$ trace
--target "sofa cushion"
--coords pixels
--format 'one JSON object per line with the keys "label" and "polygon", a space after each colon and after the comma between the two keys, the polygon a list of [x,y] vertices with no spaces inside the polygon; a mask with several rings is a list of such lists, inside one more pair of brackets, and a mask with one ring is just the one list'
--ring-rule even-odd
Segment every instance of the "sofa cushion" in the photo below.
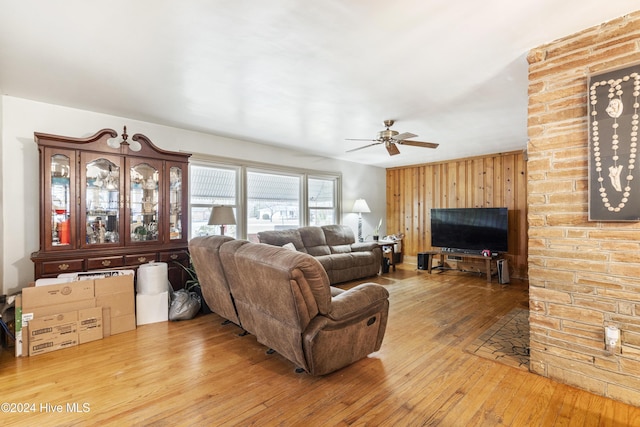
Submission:
{"label": "sofa cushion", "polygon": [[355,253],[341,254],[336,254],[332,255],[332,261],[331,265],[334,270],[347,269],[352,269],[357,267],[368,266],[372,264],[372,259],[376,259],[375,258],[372,253],[358,252]]}
{"label": "sofa cushion", "polygon": [[335,225],[326,225],[321,227],[323,230],[325,235],[326,241],[329,246],[333,246],[347,244],[351,244],[355,243],[355,236],[351,228],[345,225],[333,224]]}
{"label": "sofa cushion", "polygon": [[329,247],[331,253],[334,254],[350,253],[352,252],[351,245],[337,245],[333,246]]}
{"label": "sofa cushion", "polygon": [[282,247],[286,249],[292,250],[293,251],[297,251],[297,250],[294,244],[290,242],[285,244]]}
{"label": "sofa cushion", "polygon": [[310,255],[315,256],[329,255],[331,252],[325,238],[325,234],[321,228],[312,226],[298,228],[300,235],[305,247]]}
{"label": "sofa cushion", "polygon": [[289,229],[287,230],[267,230],[258,233],[258,238],[260,242],[276,246],[283,246],[287,243],[293,243],[297,251],[307,253],[306,249],[298,229]]}
{"label": "sofa cushion", "polygon": [[350,227],[343,225],[334,224],[336,225],[327,225],[321,227],[325,235],[326,243],[330,249],[330,253],[340,254],[341,253],[348,253],[352,251],[351,246],[355,241],[355,237]]}

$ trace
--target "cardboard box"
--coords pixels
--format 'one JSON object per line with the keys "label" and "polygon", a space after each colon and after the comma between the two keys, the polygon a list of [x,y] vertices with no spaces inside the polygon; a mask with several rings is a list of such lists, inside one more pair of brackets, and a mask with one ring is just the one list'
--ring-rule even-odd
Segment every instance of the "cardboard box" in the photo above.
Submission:
{"label": "cardboard box", "polygon": [[132,313],[132,314],[125,315],[116,317],[111,317],[110,322],[110,334],[113,335],[125,332],[136,329],[136,315]]}
{"label": "cardboard box", "polygon": [[44,316],[30,321],[29,324],[30,328],[29,337],[30,342],[35,342],[43,340],[48,340],[52,337],[57,337],[68,334],[77,334],[78,322],[78,311],[76,311],[48,316]]}
{"label": "cardboard box", "polygon": [[50,352],[62,348],[74,346],[78,344],[78,311],[59,314],[34,319],[29,322],[29,356]]}
{"label": "cardboard box", "polygon": [[101,307],[102,309],[103,325],[103,337],[107,337],[111,335],[111,321],[110,308],[108,307]]}
{"label": "cardboard box", "polygon": [[110,317],[117,317],[129,314],[135,314],[135,303],[132,293],[120,292],[119,293],[107,294],[95,297],[95,305],[98,306],[110,308]]}
{"label": "cardboard box", "polygon": [[23,308],[23,319],[27,324],[31,319],[63,313],[66,313],[83,309],[94,308],[96,307],[96,302],[95,298],[87,299],[58,304],[32,307],[24,306],[25,310]]}
{"label": "cardboard box", "polygon": [[109,311],[108,317],[103,315],[103,324],[107,325],[107,318],[109,321],[109,326],[104,328],[104,336],[114,335],[136,329],[135,307],[133,275],[123,275],[94,280],[94,289],[96,302],[96,306],[100,306]]}
{"label": "cardboard box", "polygon": [[51,337],[48,339],[34,342],[32,341],[29,342],[29,356],[33,356],[50,352],[78,345],[78,336],[77,332],[75,334],[71,334],[58,337]]}
{"label": "cardboard box", "polygon": [[134,290],[134,275],[123,275],[121,276],[115,276],[106,278],[102,278],[93,280],[94,286],[94,292],[95,296],[105,295],[124,292],[129,293],[133,296]]}
{"label": "cardboard box", "polygon": [[136,294],[136,313],[137,325],[141,325],[165,321],[168,321],[169,297],[167,291],[151,295],[143,294]]}
{"label": "cardboard box", "polygon": [[102,307],[96,307],[92,308],[78,310],[78,340],[80,344],[102,339],[103,337],[103,311]]}
{"label": "cardboard box", "polygon": [[[24,288],[22,292],[22,323],[23,331],[32,331],[37,330],[38,334],[42,333],[40,320],[48,319],[52,316],[63,314],[76,313],[76,339],[65,340],[64,343],[54,335],[41,335],[42,340],[31,333],[23,337],[22,355],[39,354],[75,345],[92,341],[107,336],[136,329],[134,290],[134,275],[115,275],[110,277]],[[34,347],[38,341],[47,341],[47,346]],[[52,328],[53,323],[48,323],[52,331],[61,332],[61,327]]]}
{"label": "cardboard box", "polygon": [[22,290],[22,303],[23,307],[38,307],[54,305],[82,300],[90,299],[95,297],[94,285],[93,281],[82,281],[75,282],[34,287],[27,287]]}

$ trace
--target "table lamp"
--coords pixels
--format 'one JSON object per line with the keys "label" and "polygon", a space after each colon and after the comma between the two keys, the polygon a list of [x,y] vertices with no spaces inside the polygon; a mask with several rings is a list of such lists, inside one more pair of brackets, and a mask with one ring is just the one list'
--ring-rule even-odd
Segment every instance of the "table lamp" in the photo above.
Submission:
{"label": "table lamp", "polygon": [[361,198],[356,200],[353,207],[352,212],[358,213],[358,241],[363,243],[362,230],[362,213],[371,213],[370,209],[367,204],[367,202]]}
{"label": "table lamp", "polygon": [[209,220],[207,225],[220,225],[220,234],[223,235],[225,234],[225,225],[232,225],[236,224],[235,216],[233,210],[232,206],[213,206],[211,212]]}

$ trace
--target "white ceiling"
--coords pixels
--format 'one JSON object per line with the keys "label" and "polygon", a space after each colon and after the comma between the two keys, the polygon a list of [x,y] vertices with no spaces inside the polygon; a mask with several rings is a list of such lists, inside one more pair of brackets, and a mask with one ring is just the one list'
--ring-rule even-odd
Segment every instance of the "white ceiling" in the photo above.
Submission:
{"label": "white ceiling", "polygon": [[[530,49],[626,14],[638,8],[638,0],[449,0],[326,0],[318,1],[274,0],[268,1],[228,0],[106,0],[0,0],[0,89],[3,94],[284,147],[366,164],[390,167],[522,149],[526,148],[527,76],[526,55]],[[366,144],[345,138],[375,138],[385,119],[396,119],[393,130],[418,134],[416,140],[440,143],[437,150],[400,146],[401,154],[390,158],[382,144],[348,154],[344,151]]]}

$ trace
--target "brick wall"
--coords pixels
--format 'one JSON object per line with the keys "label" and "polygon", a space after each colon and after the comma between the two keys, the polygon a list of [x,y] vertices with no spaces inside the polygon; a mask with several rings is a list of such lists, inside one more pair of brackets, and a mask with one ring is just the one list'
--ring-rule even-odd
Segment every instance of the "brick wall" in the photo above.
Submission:
{"label": "brick wall", "polygon": [[[640,63],[640,10],[623,17],[539,47],[529,52],[528,191],[529,257],[531,348],[531,370],[541,375],[618,400],[640,406],[640,222],[597,222],[588,220],[588,155],[587,80],[589,75]],[[610,355],[604,348],[604,326],[615,323],[621,330],[621,345],[616,353]],[[633,195],[640,197],[640,179],[636,179]]]}

